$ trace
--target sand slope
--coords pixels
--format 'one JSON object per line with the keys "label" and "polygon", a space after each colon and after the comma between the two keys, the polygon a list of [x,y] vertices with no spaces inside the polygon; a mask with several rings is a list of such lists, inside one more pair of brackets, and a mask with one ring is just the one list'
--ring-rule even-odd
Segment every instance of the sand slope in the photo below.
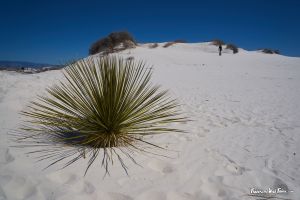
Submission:
{"label": "sand slope", "polygon": [[150,49],[145,45],[119,53],[126,58],[133,56],[135,60],[143,60],[154,67],[153,81],[170,90],[172,95],[182,103],[182,109],[193,121],[178,126],[187,130],[187,134],[160,135],[149,139],[157,144],[168,147],[169,151],[164,153],[171,158],[151,156],[135,155],[136,160],[144,167],[140,167],[128,162],[130,176],[128,177],[117,163],[111,169],[111,175],[103,179],[104,170],[100,168],[100,163],[96,163],[84,178],[85,161],[58,172],[55,167],[42,171],[48,162],[35,163],[34,159],[25,155],[26,149],[13,149],[6,133],[17,128],[20,122],[19,112],[38,94],[43,93],[45,88],[63,78],[60,71],[52,71],[30,75],[24,75],[11,72],[0,71],[0,200],[18,200],[22,199],[35,200],[85,200],[89,199],[118,200],[225,200],[256,199],[245,196],[250,193],[251,188],[264,189],[280,187],[285,190],[291,190],[295,192],[276,196],[296,200],[300,195],[300,82],[300,59],[276,55],[270,55],[242,50],[234,55],[227,49],[220,58],[217,53],[217,48],[206,43],[177,44],[168,48],[162,48],[162,43],[158,48]]}

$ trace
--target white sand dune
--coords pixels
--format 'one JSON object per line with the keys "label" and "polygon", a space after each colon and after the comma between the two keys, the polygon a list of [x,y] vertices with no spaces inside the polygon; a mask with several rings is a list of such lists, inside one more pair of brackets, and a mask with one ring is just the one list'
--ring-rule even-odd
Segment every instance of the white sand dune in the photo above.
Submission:
{"label": "white sand dune", "polygon": [[143,167],[135,165],[128,161],[129,177],[117,163],[110,169],[111,175],[103,179],[104,171],[98,161],[84,178],[85,160],[60,171],[55,167],[42,171],[48,162],[36,162],[33,158],[25,154],[26,149],[14,149],[8,139],[7,133],[20,125],[21,120],[18,112],[25,108],[28,102],[35,99],[36,95],[43,93],[45,88],[62,79],[61,71],[51,71],[38,74],[24,75],[12,72],[0,71],[0,200],[99,200],[225,200],[258,199],[247,196],[252,188],[260,189],[277,188],[295,191],[287,193],[277,194],[277,197],[298,200],[300,195],[300,59],[278,55],[269,55],[258,52],[251,52],[240,49],[239,54],[233,54],[227,49],[222,56],[218,56],[216,47],[205,43],[177,44],[168,48],[162,48],[163,43],[153,50],[144,45],[118,53],[123,56],[145,61],[154,68],[153,82],[161,84],[163,88],[170,89],[172,95],[178,98],[183,110],[193,121],[178,126],[188,132],[154,136],[149,139],[157,144],[168,147],[169,151],[164,153],[171,158],[135,154],[135,158]]}

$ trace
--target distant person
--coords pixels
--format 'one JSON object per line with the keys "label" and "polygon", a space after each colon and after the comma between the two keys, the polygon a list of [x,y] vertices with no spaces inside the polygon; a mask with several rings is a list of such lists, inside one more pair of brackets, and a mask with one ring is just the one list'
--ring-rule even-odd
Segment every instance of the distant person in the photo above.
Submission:
{"label": "distant person", "polygon": [[222,52],[222,47],[223,46],[219,45],[219,56],[221,56]]}

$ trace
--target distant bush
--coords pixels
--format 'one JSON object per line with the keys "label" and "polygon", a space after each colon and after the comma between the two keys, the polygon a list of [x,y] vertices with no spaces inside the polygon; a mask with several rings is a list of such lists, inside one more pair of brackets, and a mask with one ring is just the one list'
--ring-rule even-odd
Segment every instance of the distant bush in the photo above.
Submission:
{"label": "distant bush", "polygon": [[111,39],[107,37],[108,38],[104,38],[99,40],[92,44],[89,50],[89,55],[92,55],[103,51],[112,50],[113,46]]}
{"label": "distant bush", "polygon": [[175,42],[173,43],[187,43],[187,41],[182,39],[178,39],[173,41]]}
{"label": "distant bush", "polygon": [[226,47],[226,49],[228,49],[232,50],[234,54],[238,53],[238,49],[236,45],[232,44],[227,44]]}
{"label": "distant bush", "polygon": [[131,34],[127,32],[114,32],[108,35],[110,36],[107,37],[111,38],[112,42],[114,45],[114,46],[118,45],[122,43],[124,43],[125,46],[128,45],[128,41],[130,41],[134,43],[135,44],[136,44],[135,40]]}
{"label": "distant bush", "polygon": [[276,50],[265,48],[260,50],[263,51],[261,52],[268,54],[280,54],[280,51],[278,50]]}
{"label": "distant bush", "polygon": [[133,37],[127,32],[113,32],[106,37],[99,40],[92,44],[89,50],[89,55],[92,55],[100,52],[107,53],[111,53],[115,51],[122,50],[135,47],[136,43]]}
{"label": "distant bush", "polygon": [[163,47],[165,48],[169,48],[168,47],[173,45],[174,44],[176,43],[174,42],[167,42],[166,45],[165,43]]}
{"label": "distant bush", "polygon": [[166,48],[173,45],[177,43],[186,43],[187,41],[186,40],[178,39],[176,40],[175,40],[171,42],[168,42],[162,47]]}
{"label": "distant bush", "polygon": [[159,45],[156,43],[152,43],[154,44],[151,44],[150,43],[149,48],[154,49],[152,48],[157,48]]}
{"label": "distant bush", "polygon": [[216,46],[225,45],[225,42],[219,39],[215,39],[211,41],[211,44]]}

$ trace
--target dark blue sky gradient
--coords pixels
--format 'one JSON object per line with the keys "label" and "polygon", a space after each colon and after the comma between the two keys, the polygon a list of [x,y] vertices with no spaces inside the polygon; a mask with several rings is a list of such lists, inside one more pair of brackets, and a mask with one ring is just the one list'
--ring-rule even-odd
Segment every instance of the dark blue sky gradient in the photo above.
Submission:
{"label": "dark blue sky gradient", "polygon": [[218,38],[246,49],[253,50],[260,48],[271,48],[278,49],[285,55],[300,57],[300,10],[300,1],[296,0],[228,0],[192,1],[188,0],[182,1],[164,1],[160,0],[144,1],[117,0],[111,1],[90,1],[76,0],[70,1],[16,0],[0,1],[0,60],[14,60],[40,62],[55,64],[63,63],[70,60],[87,56],[90,44],[114,31],[126,30],[133,34],[138,42],[162,42],[177,39],[184,39],[190,42],[200,42]]}

